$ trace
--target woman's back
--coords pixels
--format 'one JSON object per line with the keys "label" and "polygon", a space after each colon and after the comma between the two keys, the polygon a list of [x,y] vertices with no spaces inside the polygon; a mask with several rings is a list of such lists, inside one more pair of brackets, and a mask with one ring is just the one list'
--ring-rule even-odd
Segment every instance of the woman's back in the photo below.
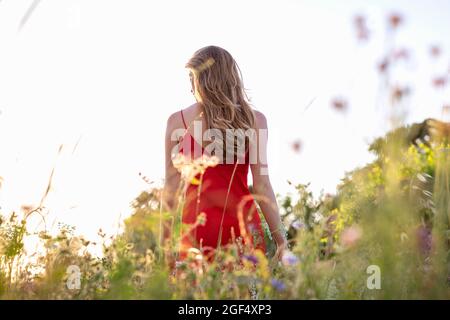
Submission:
{"label": "woman's back", "polygon": [[[200,213],[200,219],[205,219],[204,225],[199,225],[193,228],[188,226],[188,231],[182,239],[182,251],[186,251],[191,247],[202,249],[207,255],[215,248],[238,241],[246,242],[242,235],[250,236],[249,244],[264,251],[264,238],[261,226],[261,222],[252,196],[248,187],[249,158],[247,152],[244,163],[219,163],[213,166],[207,167],[204,171],[188,182],[183,209],[183,223],[192,226],[198,221]],[[185,112],[179,111],[186,132],[181,142],[180,153],[189,158],[201,161],[201,156],[205,154],[205,148],[192,135],[190,130],[192,121],[186,121]],[[201,155],[194,156],[196,146],[201,150]]]}

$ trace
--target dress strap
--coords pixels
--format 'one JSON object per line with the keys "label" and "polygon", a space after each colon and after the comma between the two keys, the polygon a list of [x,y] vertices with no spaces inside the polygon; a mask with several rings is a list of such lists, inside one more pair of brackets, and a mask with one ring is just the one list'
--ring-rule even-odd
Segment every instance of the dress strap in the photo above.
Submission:
{"label": "dress strap", "polygon": [[187,129],[187,127],[184,117],[183,112],[181,109],[180,112],[181,116],[185,129]]}

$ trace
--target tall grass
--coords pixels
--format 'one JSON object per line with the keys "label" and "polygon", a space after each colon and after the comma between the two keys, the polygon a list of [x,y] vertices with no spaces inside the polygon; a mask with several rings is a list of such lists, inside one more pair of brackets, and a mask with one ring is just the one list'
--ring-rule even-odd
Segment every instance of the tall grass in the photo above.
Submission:
{"label": "tall grass", "polygon": [[[347,174],[340,184],[336,196],[322,195],[315,198],[306,185],[296,185],[299,200],[294,202],[290,196],[279,198],[293,253],[284,255],[281,264],[275,264],[261,252],[247,248],[244,255],[239,254],[238,245],[221,251],[214,262],[208,262],[197,248],[190,249],[188,258],[182,262],[176,261],[178,247],[175,240],[160,247],[160,216],[166,221],[173,221],[173,213],[160,211],[160,190],[154,189],[142,192],[133,203],[134,213],[124,221],[124,232],[110,240],[102,233],[103,243],[94,244],[76,235],[70,227],[61,225],[58,237],[53,237],[45,233],[38,234],[45,250],[38,253],[34,263],[19,262],[24,256],[23,240],[27,233],[27,221],[19,219],[15,214],[1,219],[0,230],[0,293],[2,298],[25,299],[229,299],[275,299],[279,298],[300,299],[411,299],[450,298],[448,282],[448,248],[449,179],[448,140],[443,139],[429,144],[407,145],[394,139],[384,139],[384,147],[378,150],[375,143],[371,146],[379,154],[374,161]],[[81,284],[79,289],[68,289],[71,275],[67,270],[74,265],[80,268]],[[372,288],[366,284],[371,274],[369,266],[377,266],[380,271],[380,288]],[[88,247],[101,244],[104,253],[102,257],[91,256]],[[266,239],[269,249],[273,244],[268,233]],[[175,220],[174,229],[182,228]]]}
{"label": "tall grass", "polygon": [[[44,230],[30,232],[28,223],[30,214],[41,214],[49,187],[37,209],[0,216],[0,299],[305,299],[449,299],[450,189],[450,124],[433,119],[410,125],[402,125],[408,91],[393,82],[390,68],[398,58],[394,38],[396,30],[403,23],[400,14],[389,15],[387,52],[379,66],[383,92],[380,101],[389,101],[389,120],[393,129],[369,145],[368,149],[375,154],[375,161],[345,174],[334,195],[314,195],[307,184],[295,185],[296,196],[278,197],[292,253],[287,251],[279,264],[272,259],[275,247],[269,232],[265,232],[267,255],[249,246],[238,243],[218,251],[213,262],[205,258],[199,248],[191,248],[185,260],[179,261],[180,240],[187,231],[205,221],[203,215],[192,225],[182,225],[181,210],[187,183],[201,184],[204,172],[214,164],[210,161],[189,163],[180,158],[175,163],[183,179],[176,194],[179,206],[170,213],[162,204],[162,190],[151,188],[142,192],[132,204],[133,214],[125,220],[123,232],[113,237],[108,237],[100,231],[101,243],[94,243],[76,234],[71,227],[62,224],[56,237]],[[25,252],[24,239],[28,236],[37,236],[43,250]],[[358,16],[356,22],[359,40],[366,41],[368,36],[363,16]],[[332,101],[337,112],[346,108],[347,100]],[[93,246],[101,246],[104,255],[94,257],[89,249]],[[243,226],[242,212],[237,212]],[[172,236],[164,242],[167,234]]]}

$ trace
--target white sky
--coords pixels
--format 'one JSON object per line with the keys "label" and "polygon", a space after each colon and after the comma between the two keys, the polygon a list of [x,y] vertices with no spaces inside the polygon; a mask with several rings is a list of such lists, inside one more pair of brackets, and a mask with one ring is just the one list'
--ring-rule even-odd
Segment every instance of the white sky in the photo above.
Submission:
{"label": "white sky", "polygon": [[[292,190],[285,181],[311,182],[313,190],[332,192],[344,173],[371,160],[366,144],[387,129],[382,109],[375,106],[378,85],[375,65],[383,47],[386,15],[393,10],[401,12],[406,20],[398,33],[398,42],[413,50],[411,61],[398,72],[400,78],[406,78],[415,91],[409,110],[408,121],[421,121],[426,117],[441,117],[441,103],[450,103],[449,90],[437,93],[430,87],[431,77],[447,71],[450,64],[450,1],[327,1],[321,0],[234,1],[42,0],[20,33],[17,28],[32,0],[0,0],[0,175],[5,179],[0,193],[0,204],[4,213],[23,204],[37,204],[46,187],[51,168],[56,165],[53,189],[47,203],[52,215],[50,222],[56,219],[76,226],[79,232],[92,237],[100,227],[109,232],[113,231],[119,219],[128,213],[128,203],[146,186],[138,175],[139,171],[160,184],[164,173],[163,141],[166,118],[172,113],[194,102],[184,64],[196,49],[212,44],[224,47],[234,56],[243,71],[244,83],[255,106],[266,114],[269,124],[269,166],[275,192],[283,194]],[[372,39],[368,45],[357,45],[351,19],[358,13],[367,14],[372,30]],[[348,97],[351,106],[346,114],[338,113],[330,107],[330,99],[337,94]],[[433,62],[428,55],[429,45],[437,43],[443,48],[443,57]],[[300,154],[294,153],[290,144],[299,138],[304,146]],[[59,144],[64,144],[63,152],[57,157]]]}

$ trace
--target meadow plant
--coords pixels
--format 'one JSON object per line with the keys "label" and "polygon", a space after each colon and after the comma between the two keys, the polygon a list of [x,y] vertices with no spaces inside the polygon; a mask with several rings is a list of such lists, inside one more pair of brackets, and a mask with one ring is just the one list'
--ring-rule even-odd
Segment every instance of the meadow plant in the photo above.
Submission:
{"label": "meadow plant", "polygon": [[[186,230],[205,223],[206,216],[201,213],[194,225],[183,225],[181,215],[185,188],[190,184],[201,185],[203,173],[218,162],[213,158],[202,158],[192,161],[179,156],[172,159],[182,178],[176,195],[178,205],[170,211],[163,201],[163,190],[153,187],[142,192],[131,204],[133,212],[124,222],[122,231],[111,238],[99,230],[100,241],[95,243],[79,236],[71,226],[61,225],[54,236],[45,229],[31,232],[28,223],[31,214],[41,215],[44,219],[43,200],[37,209],[7,215],[0,212],[0,298],[7,299],[449,299],[450,191],[450,124],[433,118],[410,125],[402,124],[412,90],[393,81],[392,66],[408,56],[408,52],[395,47],[395,34],[405,21],[400,13],[388,15],[388,50],[377,66],[384,93],[380,99],[389,107],[388,119],[393,127],[387,134],[373,141],[368,148],[376,157],[372,162],[345,174],[334,195],[326,194],[314,195],[307,184],[294,185],[296,195],[278,196],[290,248],[278,262],[272,259],[275,247],[263,218],[267,254],[255,249],[246,241],[236,240],[232,245],[219,249],[212,261],[198,248],[189,248],[186,259],[179,260],[179,242]],[[370,40],[370,31],[363,15],[354,18],[358,42],[364,43]],[[332,107],[338,112],[347,111],[350,99],[340,96],[332,101]],[[40,249],[28,253],[23,241],[30,236],[37,237]],[[103,254],[97,257],[91,254],[93,246],[101,246]],[[243,238],[249,237],[241,220]],[[438,86],[446,85],[443,80],[432,82]],[[300,150],[301,142],[297,141],[294,149]],[[236,212],[241,219],[243,212]]]}

